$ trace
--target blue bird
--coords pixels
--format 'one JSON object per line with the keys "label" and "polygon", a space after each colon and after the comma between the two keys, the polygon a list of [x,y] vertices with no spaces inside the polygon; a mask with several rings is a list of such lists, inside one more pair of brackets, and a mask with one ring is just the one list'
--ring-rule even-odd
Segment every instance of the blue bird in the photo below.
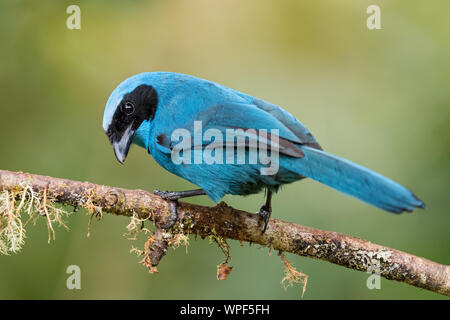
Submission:
{"label": "blue bird", "polygon": [[[113,147],[117,160],[123,164],[132,143],[145,148],[163,168],[199,186],[201,189],[177,192],[154,191],[169,201],[172,217],[166,228],[171,227],[177,218],[177,199],[206,194],[217,203],[225,194],[246,195],[257,193],[265,189],[267,193],[266,201],[258,213],[263,219],[265,233],[271,212],[272,194],[277,192],[280,186],[305,178],[310,178],[381,209],[394,213],[410,212],[417,207],[425,208],[425,204],[410,191],[401,185],[375,172],[342,158],[325,152],[305,126],[288,112],[276,105],[213,82],[188,75],[168,72],[149,72],[135,75],[122,82],[110,95],[104,112],[103,127]],[[263,157],[260,152],[265,148],[271,149]]]}

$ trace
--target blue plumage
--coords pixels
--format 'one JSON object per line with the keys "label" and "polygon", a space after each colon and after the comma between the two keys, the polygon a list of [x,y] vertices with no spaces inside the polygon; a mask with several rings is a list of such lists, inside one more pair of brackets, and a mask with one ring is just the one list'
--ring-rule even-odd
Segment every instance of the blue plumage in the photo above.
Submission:
{"label": "blue plumage", "polygon": [[[325,152],[304,125],[280,107],[213,82],[182,74],[163,72],[152,72],[139,74],[125,80],[112,93],[106,105],[103,121],[103,126],[114,148],[115,154],[120,162],[125,161],[131,142],[146,149],[163,168],[201,187],[210,198],[217,202],[226,194],[246,195],[258,192],[265,188],[275,193],[281,185],[308,177],[361,200],[385,210],[396,213],[411,211],[416,207],[424,207],[424,203],[405,187],[377,173],[346,160]],[[230,163],[219,164],[197,163],[174,163],[173,154],[177,147],[172,135],[180,129],[194,137],[211,129],[224,135],[223,145],[228,146],[236,142],[225,134],[230,130],[255,129],[257,133],[276,129],[274,136],[245,135],[245,144],[235,146],[235,152],[239,149],[243,151],[247,160],[246,164]],[[253,153],[259,151],[253,147],[260,144],[275,148],[280,157],[271,159],[270,165],[276,165],[278,171],[268,175],[261,174],[261,169],[268,166],[261,163],[247,163]],[[204,150],[210,142],[218,139],[206,141],[194,138],[188,142],[193,149]],[[263,210],[270,212],[270,197]],[[188,154],[180,153],[186,160]],[[270,140],[271,137],[276,137],[278,141]],[[224,150],[222,156],[228,159]],[[200,130],[196,123],[201,123]],[[215,156],[220,155],[216,149]]]}
{"label": "blue plumage", "polygon": [[387,211],[395,213],[400,213],[404,211],[411,211],[416,207],[420,207],[424,208],[424,203],[420,200],[409,190],[397,183],[373,171],[356,164],[352,162],[319,150],[304,146],[300,148],[305,152],[305,157],[301,159],[285,159],[285,167],[338,190]]}

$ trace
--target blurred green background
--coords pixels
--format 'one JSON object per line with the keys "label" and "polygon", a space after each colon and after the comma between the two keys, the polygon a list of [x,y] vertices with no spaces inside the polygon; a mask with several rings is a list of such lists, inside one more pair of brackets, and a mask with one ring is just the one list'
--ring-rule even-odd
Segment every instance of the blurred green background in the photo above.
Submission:
{"label": "blurred green background", "polygon": [[[450,179],[450,81],[449,2],[355,0],[283,1],[255,0],[210,1],[35,1],[1,0],[0,5],[0,168],[93,182],[130,188],[182,190],[193,186],[159,167],[143,149],[132,148],[125,166],[118,164],[102,128],[104,104],[113,88],[125,78],[138,72],[164,70],[185,73],[212,80],[283,106],[307,126],[326,150],[371,168],[409,187],[427,203],[427,210],[398,216],[392,215],[340,194],[313,181],[304,181],[287,186],[275,198],[273,216],[308,226],[345,233],[450,265],[449,201]],[[106,215],[101,222],[93,221],[90,238],[86,238],[88,218],[82,210],[66,219],[71,231],[58,228],[56,242],[48,243],[44,218],[28,230],[26,243],[21,254],[0,257],[0,299],[53,299],[300,299],[300,286],[284,291],[280,283],[283,267],[278,255],[268,256],[268,250],[231,241],[233,272],[226,281],[216,281],[216,265],[223,261],[223,253],[205,240],[191,238],[188,255],[183,248],[170,251],[159,266],[159,274],[151,275],[129,251],[131,245],[142,247],[144,239],[131,243],[122,236],[130,219]],[[368,290],[365,285],[368,275],[331,264],[289,254],[288,258],[301,271],[310,276],[304,299],[439,299],[445,297],[403,284],[382,279],[381,290]],[[248,197],[228,197],[224,199],[229,205],[255,213],[264,199],[261,194]],[[66,290],[66,267],[73,264],[81,267],[82,290]],[[368,30],[366,9],[371,3],[381,6],[382,30]],[[81,7],[81,30],[67,30],[66,7],[75,3]],[[213,205],[207,198],[191,199],[198,204]]]}

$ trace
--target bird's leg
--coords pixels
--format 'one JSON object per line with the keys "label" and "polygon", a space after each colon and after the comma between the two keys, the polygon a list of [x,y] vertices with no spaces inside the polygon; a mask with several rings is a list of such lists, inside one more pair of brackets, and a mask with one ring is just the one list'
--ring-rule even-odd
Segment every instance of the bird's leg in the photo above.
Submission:
{"label": "bird's leg", "polygon": [[272,191],[268,189],[267,192],[266,203],[262,206],[257,214],[261,216],[264,220],[264,228],[262,232],[263,233],[265,233],[272,211],[271,203],[272,195]]}
{"label": "bird's leg", "polygon": [[194,189],[196,190],[180,191],[173,191],[175,192],[166,191],[154,190],[154,194],[155,194],[168,201],[171,214],[171,216],[168,224],[160,227],[164,229],[168,229],[172,227],[178,218],[178,214],[177,210],[178,200],[183,198],[202,195],[206,195],[206,192],[202,189]]}

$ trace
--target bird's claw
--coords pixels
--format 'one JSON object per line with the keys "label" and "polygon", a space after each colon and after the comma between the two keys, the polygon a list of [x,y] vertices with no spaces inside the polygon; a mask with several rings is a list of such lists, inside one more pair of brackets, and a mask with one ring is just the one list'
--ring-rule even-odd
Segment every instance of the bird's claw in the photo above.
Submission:
{"label": "bird's claw", "polygon": [[182,198],[195,196],[202,195],[206,194],[203,189],[195,189],[197,190],[177,191],[166,191],[154,190],[154,194],[159,196],[165,200],[169,202],[169,206],[171,215],[169,222],[166,226],[160,228],[166,229],[171,228],[178,219],[178,215],[177,210],[178,200]]}
{"label": "bird's claw", "polygon": [[154,194],[159,196],[165,200],[169,202],[169,209],[171,214],[169,220],[169,221],[166,225],[162,226],[159,227],[163,229],[168,229],[172,227],[175,223],[177,221],[178,217],[177,207],[178,203],[177,201],[179,197],[177,197],[175,192],[166,191],[154,190]]}
{"label": "bird's claw", "polygon": [[179,203],[175,200],[168,200],[169,202],[169,207],[171,215],[170,216],[169,221],[166,225],[162,226],[160,226],[160,228],[165,229],[170,229],[175,223],[178,219],[177,204]]}
{"label": "bird's claw", "polygon": [[272,210],[269,206],[269,208],[264,205],[260,209],[257,213],[257,214],[263,218],[264,223],[264,227],[262,233],[266,233],[265,232],[267,228],[268,224],[272,211]]}

